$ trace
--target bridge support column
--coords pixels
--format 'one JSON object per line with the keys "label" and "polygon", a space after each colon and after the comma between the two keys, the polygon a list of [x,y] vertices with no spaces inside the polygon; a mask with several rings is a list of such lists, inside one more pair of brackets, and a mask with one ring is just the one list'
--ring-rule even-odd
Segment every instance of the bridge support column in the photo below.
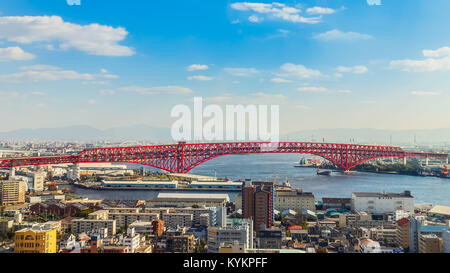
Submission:
{"label": "bridge support column", "polygon": [[447,157],[445,161],[446,165],[450,164],[449,163],[449,158]]}
{"label": "bridge support column", "polygon": [[15,179],[15,175],[16,169],[15,167],[11,167],[10,169],[10,173],[9,178],[10,180],[14,180]]}
{"label": "bridge support column", "polygon": [[428,168],[429,164],[429,159],[427,156],[426,158],[425,164]]}
{"label": "bridge support column", "polygon": [[406,165],[407,165],[407,158],[405,157],[403,157],[403,164]]}

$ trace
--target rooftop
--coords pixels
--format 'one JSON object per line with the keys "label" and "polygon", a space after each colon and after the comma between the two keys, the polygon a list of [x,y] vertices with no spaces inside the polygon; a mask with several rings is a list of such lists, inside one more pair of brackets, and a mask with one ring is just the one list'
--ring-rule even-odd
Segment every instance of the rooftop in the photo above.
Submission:
{"label": "rooftop", "polygon": [[410,192],[406,191],[402,193],[388,193],[382,192],[378,193],[374,192],[356,192],[352,194],[356,196],[357,197],[398,197],[409,198],[413,198],[413,196],[411,196]]}
{"label": "rooftop", "polygon": [[446,206],[445,206],[438,205],[434,207],[428,212],[431,214],[435,214],[446,215],[450,216],[450,207]]}
{"label": "rooftop", "polygon": [[229,201],[229,195],[227,194],[212,194],[192,193],[159,193],[157,197],[157,199],[204,199],[211,199],[224,200]]}

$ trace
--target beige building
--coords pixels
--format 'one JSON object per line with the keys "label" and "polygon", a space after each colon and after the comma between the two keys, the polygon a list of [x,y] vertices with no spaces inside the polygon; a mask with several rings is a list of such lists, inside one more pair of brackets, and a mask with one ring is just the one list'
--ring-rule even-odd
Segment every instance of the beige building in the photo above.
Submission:
{"label": "beige building", "polygon": [[409,219],[408,218],[404,218],[399,220],[396,222],[396,243],[404,249],[408,249],[409,248],[410,236]]}
{"label": "beige building", "polygon": [[75,234],[79,234],[84,232],[86,233],[94,230],[98,230],[103,228],[107,228],[108,237],[109,236],[116,234],[116,220],[108,220],[86,219],[77,219],[72,221],[72,224],[71,229]]}
{"label": "beige building", "polygon": [[182,193],[159,193],[157,198],[153,198],[149,200],[145,203],[150,207],[177,207],[182,208],[196,206],[214,207],[218,207],[225,206],[230,200],[228,194],[204,194]]}
{"label": "beige building", "polygon": [[277,190],[275,194],[275,209],[281,212],[287,210],[301,211],[305,210],[316,211],[315,204],[315,199],[312,193],[301,192],[303,191],[299,189],[292,189],[288,188],[290,189]]}
{"label": "beige building", "polygon": [[172,213],[168,214],[164,214],[164,222],[166,227],[175,227],[179,226],[180,227],[188,227],[192,226],[193,220],[193,216],[192,214],[184,213]]}
{"label": "beige building", "polygon": [[420,234],[419,237],[419,253],[442,253],[443,251],[443,240],[436,235],[432,234]]}
{"label": "beige building", "polygon": [[110,212],[108,216],[109,221],[110,220],[115,220],[117,224],[117,226],[123,228],[130,225],[135,222],[138,221],[147,222],[151,222],[157,220],[159,220],[159,214],[157,213],[112,213]]}
{"label": "beige building", "polygon": [[46,173],[40,170],[41,171],[34,172],[33,175],[33,191],[36,192],[40,192],[44,191],[44,184]]}
{"label": "beige building", "polygon": [[9,219],[0,219],[0,235],[2,235],[6,234],[11,231],[11,230],[13,226],[14,221]]}
{"label": "beige building", "polygon": [[0,181],[0,205],[8,205],[21,204],[25,203],[26,181],[6,180],[4,181]]}

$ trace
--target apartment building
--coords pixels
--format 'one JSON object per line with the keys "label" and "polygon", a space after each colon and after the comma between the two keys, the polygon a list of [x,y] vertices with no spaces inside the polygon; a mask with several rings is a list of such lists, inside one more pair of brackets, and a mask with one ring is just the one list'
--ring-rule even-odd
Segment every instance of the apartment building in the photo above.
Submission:
{"label": "apartment building", "polygon": [[5,205],[10,205],[21,204],[25,203],[26,182],[24,181],[10,180],[3,180],[5,181],[0,181],[0,205],[4,206]]}

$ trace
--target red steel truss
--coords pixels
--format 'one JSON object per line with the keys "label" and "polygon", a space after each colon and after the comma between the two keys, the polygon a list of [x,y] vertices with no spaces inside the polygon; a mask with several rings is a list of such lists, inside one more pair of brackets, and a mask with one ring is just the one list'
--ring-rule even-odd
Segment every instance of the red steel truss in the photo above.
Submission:
{"label": "red steel truss", "polygon": [[87,149],[76,155],[65,155],[49,157],[19,158],[0,159],[0,168],[7,168],[25,166],[88,163],[132,163],[150,166],[170,172],[187,173],[199,165],[210,160],[221,156],[230,155],[261,154],[294,153],[317,155],[330,161],[343,170],[350,170],[355,166],[370,160],[381,158],[399,158],[410,157],[448,159],[448,154],[436,153],[409,152],[397,147],[362,145],[343,144],[323,143],[289,142],[270,143],[264,142],[237,142],[233,143],[214,143],[188,144],[182,143],[171,145],[164,145],[129,147],[99,148]]}

